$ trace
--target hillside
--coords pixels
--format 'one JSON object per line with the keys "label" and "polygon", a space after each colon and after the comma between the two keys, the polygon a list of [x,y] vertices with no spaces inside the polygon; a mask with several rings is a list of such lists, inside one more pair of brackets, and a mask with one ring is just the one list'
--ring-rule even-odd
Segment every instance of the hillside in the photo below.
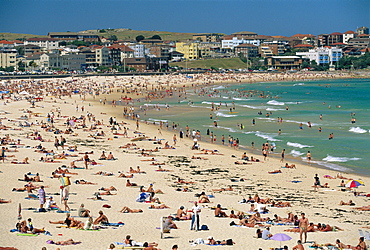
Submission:
{"label": "hillside", "polygon": [[172,67],[177,66],[177,67],[190,68],[211,68],[211,67],[219,69],[219,68],[228,69],[245,69],[247,65],[238,58],[221,58],[219,59],[209,59],[192,61],[184,62],[176,62],[170,63],[171,68]]}
{"label": "hillside", "polygon": [[150,38],[154,35],[158,35],[164,40],[180,41],[183,40],[192,39],[192,35],[196,33],[180,33],[176,32],[158,31],[142,31],[127,29],[115,29],[113,30],[105,30],[106,32],[101,33],[102,29],[98,34],[101,36],[108,37],[112,35],[116,35],[118,39],[132,39],[134,40],[137,36],[142,35],[146,38]]}
{"label": "hillside", "polygon": [[[140,31],[128,29],[106,29],[102,30],[94,30],[82,31],[79,33],[89,33],[98,34],[99,36],[103,36],[108,38],[114,34],[118,39],[135,39],[137,35],[142,35],[146,38],[150,38],[154,35],[158,35],[164,40],[168,40],[179,41],[183,40],[192,39],[193,34],[197,33],[180,33],[176,32],[158,31]],[[25,39],[36,37],[47,37],[47,34],[45,35],[21,34],[19,33],[0,33],[0,40],[13,40],[27,38]]]}
{"label": "hillside", "polygon": [[15,40],[32,38],[37,37],[47,37],[47,35],[36,35],[30,34],[12,33],[0,33],[0,40],[9,40],[7,41]]}

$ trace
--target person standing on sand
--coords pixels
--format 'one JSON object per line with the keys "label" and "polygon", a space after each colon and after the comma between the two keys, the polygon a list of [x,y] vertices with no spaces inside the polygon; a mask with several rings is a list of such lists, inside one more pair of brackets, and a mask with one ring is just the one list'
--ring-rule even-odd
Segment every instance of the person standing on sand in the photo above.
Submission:
{"label": "person standing on sand", "polygon": [[45,209],[43,207],[46,201],[45,190],[44,191],[44,186],[41,186],[39,190],[38,191],[38,195],[40,203],[40,211],[45,211]]}
{"label": "person standing on sand", "polygon": [[315,179],[314,184],[314,189],[316,192],[318,188],[322,186],[320,184],[320,180],[317,173],[316,175],[315,173],[314,181]]}
{"label": "person standing on sand", "polygon": [[84,161],[85,169],[88,169],[88,163],[90,160],[87,152],[86,152],[83,158],[84,158]]}
{"label": "person standing on sand", "polygon": [[307,154],[308,155],[306,155],[309,166],[311,162],[311,154],[309,150]]}
{"label": "person standing on sand", "polygon": [[280,162],[284,162],[285,153],[285,149],[283,149],[281,153],[281,158]]}
{"label": "person standing on sand", "polygon": [[198,231],[199,231],[200,220],[199,215],[201,211],[201,207],[198,204],[198,202],[195,202],[193,207],[192,208],[192,217],[190,230],[194,230],[194,226],[195,226],[195,230]]}
{"label": "person standing on sand", "polygon": [[[301,219],[299,219],[299,225],[300,239],[301,243],[302,241],[302,236],[303,234],[305,239],[304,242],[305,244],[307,240],[307,228],[309,224],[309,222],[307,218],[305,217],[305,213],[301,213]],[[298,247],[297,249],[299,249]]]}

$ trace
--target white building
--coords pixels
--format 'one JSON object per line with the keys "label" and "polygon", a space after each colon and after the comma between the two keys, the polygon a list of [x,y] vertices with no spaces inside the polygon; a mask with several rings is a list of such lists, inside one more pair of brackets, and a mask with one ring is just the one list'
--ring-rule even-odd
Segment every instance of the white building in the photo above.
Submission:
{"label": "white building", "polygon": [[302,56],[303,58],[307,58],[311,61],[315,60],[317,64],[324,64],[331,63],[329,64],[335,63],[341,59],[343,54],[341,49],[334,47],[330,48],[326,47],[320,47],[322,48],[311,49],[307,52],[296,52],[297,57],[298,56]]}
{"label": "white building", "polygon": [[222,40],[221,42],[223,50],[224,49],[233,49],[237,46],[241,44],[246,44],[244,43],[250,44],[254,44],[252,45],[259,46],[260,44],[260,40],[254,39],[246,39],[244,38],[238,39],[238,37],[233,37],[232,39],[226,40]]}
{"label": "white building", "polygon": [[356,37],[356,33],[353,31],[348,31],[344,33],[343,34],[343,43],[347,44],[349,40]]}
{"label": "white building", "polygon": [[25,41],[24,40],[24,45],[29,45],[27,44],[36,45],[40,47],[45,48],[48,50],[56,49],[59,48],[59,42],[57,39],[49,38],[30,38]]}
{"label": "white building", "polygon": [[128,47],[134,50],[134,57],[137,58],[141,58],[145,57],[145,45],[143,44],[137,44],[133,45],[128,45]]}

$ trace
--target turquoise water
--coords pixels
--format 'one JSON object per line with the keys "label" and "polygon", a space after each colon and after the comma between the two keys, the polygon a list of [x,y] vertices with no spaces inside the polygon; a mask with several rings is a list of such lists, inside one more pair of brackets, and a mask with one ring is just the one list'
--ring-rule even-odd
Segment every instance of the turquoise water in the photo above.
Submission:
{"label": "turquoise water", "polygon": [[[206,94],[201,96],[193,90],[189,90],[186,99],[176,97],[158,102],[162,107],[167,103],[171,108],[166,112],[164,107],[159,111],[151,109],[146,116],[140,116],[146,120],[168,120],[171,126],[173,121],[179,124],[183,130],[187,124],[191,129],[199,129],[203,137],[209,141],[209,137],[205,137],[207,128],[217,136],[217,143],[220,143],[221,136],[239,138],[241,146],[250,147],[253,140],[256,149],[260,149],[263,143],[267,141],[276,145],[275,153],[278,158],[282,149],[286,149],[286,155],[304,161],[307,151],[311,151],[314,163],[322,167],[345,172],[353,172],[361,174],[370,175],[370,132],[370,81],[367,79],[330,80],[326,81],[313,81],[243,84],[224,86],[218,86],[206,89]],[[212,101],[219,110],[211,111]],[[334,133],[334,139],[328,140],[330,133]],[[278,117],[282,117],[283,123],[277,123]],[[214,120],[217,120],[218,128],[214,127]],[[352,117],[356,118],[356,123],[351,123]],[[234,101],[235,110],[229,111],[233,106]],[[308,122],[311,122],[312,127],[308,128]],[[238,124],[242,124],[244,128],[240,129]],[[259,98],[260,94],[264,94],[264,98]],[[255,126],[251,123],[255,118]],[[298,127],[303,123],[302,130]],[[323,130],[320,134],[319,127]],[[280,128],[281,134],[277,135]],[[269,112],[269,118],[265,114]],[[262,111],[262,115],[257,114]]]}

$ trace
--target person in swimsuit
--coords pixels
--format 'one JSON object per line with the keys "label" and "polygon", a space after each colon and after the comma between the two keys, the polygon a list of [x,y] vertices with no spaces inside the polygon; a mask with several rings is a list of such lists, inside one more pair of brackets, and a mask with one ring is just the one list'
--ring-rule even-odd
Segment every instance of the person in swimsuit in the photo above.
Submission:
{"label": "person in swimsuit", "polygon": [[299,221],[300,238],[300,239],[302,243],[302,235],[304,235],[305,241],[304,239],[304,243],[306,243],[307,237],[307,228],[309,224],[309,222],[307,218],[305,217],[305,213],[301,213],[301,219]]}

